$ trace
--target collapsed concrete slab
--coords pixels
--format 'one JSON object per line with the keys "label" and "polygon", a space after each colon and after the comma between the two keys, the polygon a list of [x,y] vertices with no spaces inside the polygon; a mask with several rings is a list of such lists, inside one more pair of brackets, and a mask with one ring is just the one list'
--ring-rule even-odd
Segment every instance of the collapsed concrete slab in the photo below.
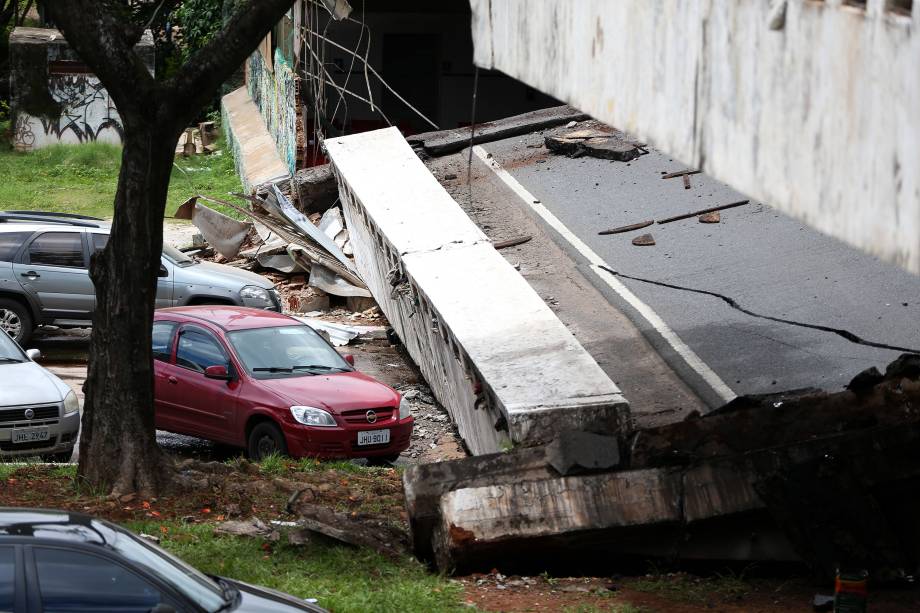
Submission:
{"label": "collapsed concrete slab", "polygon": [[[868,569],[878,578],[914,573],[920,560],[920,534],[914,528],[920,497],[920,356],[905,356],[891,365],[882,379],[837,394],[811,390],[739,399],[708,416],[631,434],[622,439],[615,469],[608,452],[603,463],[593,465],[582,456],[578,462],[559,462],[559,450],[545,446],[437,464],[410,467],[403,476],[415,552],[444,571],[518,567],[537,571],[564,563],[608,564],[627,555],[678,559],[806,561],[819,576],[832,576],[838,566]],[[576,471],[562,476],[557,468],[576,466]]]}
{"label": "collapsed concrete slab", "polygon": [[492,453],[513,445],[546,442],[563,429],[578,429],[605,433],[618,432],[628,428],[628,404],[617,387],[523,278],[499,253],[425,167],[396,128],[327,140],[325,145],[336,177],[359,272],[439,400],[449,412],[467,446],[475,454]]}
{"label": "collapsed concrete slab", "polygon": [[258,108],[252,100],[245,86],[225,95],[221,100],[222,121],[228,143],[232,147],[237,167],[237,171],[246,193],[252,193],[258,186],[269,183],[288,181],[290,177],[289,169],[278,153],[273,140],[266,127]]}

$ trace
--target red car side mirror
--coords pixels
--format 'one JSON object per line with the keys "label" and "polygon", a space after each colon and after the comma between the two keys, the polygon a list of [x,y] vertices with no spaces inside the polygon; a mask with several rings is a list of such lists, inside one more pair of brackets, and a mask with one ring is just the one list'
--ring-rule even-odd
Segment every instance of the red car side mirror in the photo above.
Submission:
{"label": "red car side mirror", "polygon": [[342,357],[346,360],[344,361],[348,362],[350,365],[354,366],[355,363],[354,356],[350,354],[347,354]]}
{"label": "red car side mirror", "polygon": [[214,365],[206,368],[204,372],[205,377],[212,379],[225,380],[229,380],[232,378],[225,366],[221,365]]}

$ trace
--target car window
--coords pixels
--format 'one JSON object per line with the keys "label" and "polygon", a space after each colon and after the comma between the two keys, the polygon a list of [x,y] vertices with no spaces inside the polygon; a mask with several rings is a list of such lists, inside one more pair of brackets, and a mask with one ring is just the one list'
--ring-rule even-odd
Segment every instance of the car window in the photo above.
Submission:
{"label": "car window", "polygon": [[14,603],[15,557],[15,550],[11,547],[0,547],[0,611],[12,611]]}
{"label": "car window", "polygon": [[[294,325],[251,329],[229,332],[228,338],[243,366],[256,378],[274,378],[290,376],[307,376],[314,374],[308,369],[299,370],[295,367],[315,366],[322,369],[346,371],[351,369],[350,365],[326,342],[311,327],[304,325]],[[282,372],[271,372],[272,367]]]}
{"label": "car window", "polygon": [[93,250],[96,252],[102,251],[105,247],[109,239],[109,234],[93,233],[91,234],[92,238]]}
{"label": "car window", "polygon": [[55,548],[33,548],[39,584],[39,590],[44,613],[94,613],[102,611],[147,612],[165,600],[156,586],[137,574],[110,560],[91,554]]}
{"label": "car window", "polygon": [[224,352],[216,340],[206,333],[187,329],[180,332],[176,361],[177,365],[203,372],[209,366],[221,365],[229,368],[229,361]]}
{"label": "car window", "polygon": [[31,235],[31,232],[5,232],[0,234],[0,261],[12,261],[23,242]]}
{"label": "car window", "polygon": [[153,324],[152,339],[152,349],[154,359],[168,362],[171,356],[173,333],[177,324],[173,322],[156,322]]}
{"label": "car window", "polygon": [[48,232],[35,239],[29,247],[29,259],[31,264],[65,267],[85,268],[82,239],[80,233],[72,232]]}

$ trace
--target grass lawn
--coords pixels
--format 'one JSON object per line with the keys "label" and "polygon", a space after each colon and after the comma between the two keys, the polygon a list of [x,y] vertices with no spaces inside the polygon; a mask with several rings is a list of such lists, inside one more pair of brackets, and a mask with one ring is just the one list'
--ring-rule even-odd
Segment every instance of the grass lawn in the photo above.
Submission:
{"label": "grass lawn", "polygon": [[[33,210],[67,212],[111,219],[121,157],[121,147],[104,143],[90,143],[78,145],[56,145],[25,153],[13,151],[3,143],[0,148],[0,210]],[[219,142],[221,154],[176,158],[171,177],[165,216],[171,217],[179,205],[191,196],[201,193],[222,198],[232,191],[241,191],[242,187],[235,171],[232,153]]]}
{"label": "grass lawn", "polygon": [[443,612],[468,611],[461,584],[431,573],[406,552],[395,561],[369,549],[347,546],[318,535],[303,545],[290,545],[284,526],[276,543],[262,538],[215,534],[215,525],[229,518],[229,510],[236,505],[236,520],[256,515],[267,522],[273,519],[291,521],[297,518],[283,509],[292,489],[306,487],[316,490],[316,503],[344,511],[367,514],[403,525],[401,487],[398,472],[388,468],[365,468],[349,462],[294,461],[275,457],[259,466],[236,459],[225,463],[232,471],[219,474],[219,483],[154,499],[111,499],[80,484],[74,465],[29,465],[0,463],[0,506],[44,507],[80,511],[120,523],[134,532],[158,536],[160,545],[204,572],[281,590],[303,598],[317,598],[320,605],[336,613],[373,611],[388,612]]}
{"label": "grass lawn", "polygon": [[455,583],[430,573],[420,564],[409,558],[395,562],[367,549],[355,549],[325,542],[312,542],[304,546],[287,545],[285,536],[275,543],[256,538],[215,535],[213,526],[205,524],[157,523],[126,523],[128,528],[138,533],[156,534],[162,546],[202,571],[276,589],[304,598],[317,598],[320,605],[337,613],[374,611],[411,612],[439,612],[470,611],[463,605],[462,588]]}

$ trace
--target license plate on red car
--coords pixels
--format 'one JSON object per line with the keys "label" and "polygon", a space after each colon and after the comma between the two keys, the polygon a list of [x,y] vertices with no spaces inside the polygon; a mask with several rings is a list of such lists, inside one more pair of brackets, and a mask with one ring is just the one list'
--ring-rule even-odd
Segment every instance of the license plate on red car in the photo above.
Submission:
{"label": "license plate on red car", "polygon": [[382,430],[364,431],[358,431],[358,446],[377,445],[390,443],[390,429],[380,429]]}

